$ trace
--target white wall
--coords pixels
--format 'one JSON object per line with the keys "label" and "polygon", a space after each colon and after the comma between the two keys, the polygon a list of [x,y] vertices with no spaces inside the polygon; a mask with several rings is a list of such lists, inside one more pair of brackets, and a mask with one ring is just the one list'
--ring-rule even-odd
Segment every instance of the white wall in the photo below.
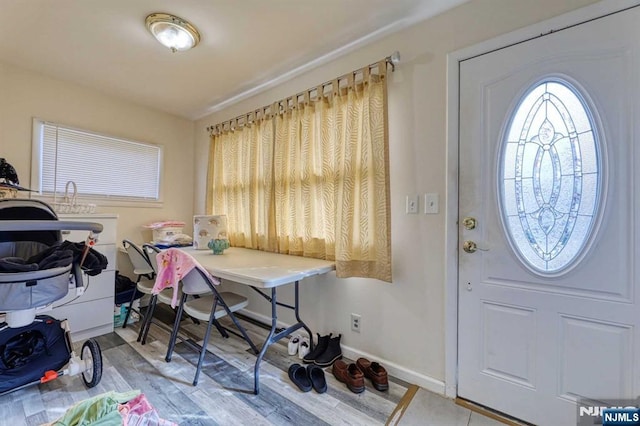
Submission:
{"label": "white wall", "polygon": [[[17,68],[7,64],[0,64],[0,155],[16,168],[22,186],[29,187],[31,175],[31,156],[32,122],[33,117],[111,135],[164,146],[165,159],[163,196],[165,201],[162,208],[98,206],[98,213],[115,213],[119,214],[118,229],[118,240],[128,238],[141,243],[151,239],[151,233],[146,230],[142,233],[142,225],[158,220],[175,219],[191,223],[194,195],[192,189],[194,185],[193,158],[194,122],[123,101],[105,94],[71,83],[45,77],[40,74]],[[128,260],[119,255],[118,266],[124,273],[130,271]],[[123,186],[136,183],[123,181]]]}
{"label": "white wall", "polygon": [[[594,2],[590,0],[474,0],[446,13],[385,38],[283,84],[197,121],[195,127],[196,181],[195,214],[203,213],[208,142],[206,127],[268,104],[378,60],[399,49],[402,61],[389,79],[389,117],[392,225],[393,285],[366,279],[337,279],[333,276],[307,279],[301,283],[303,318],[315,332],[343,333],[343,348],[350,357],[364,355],[383,362],[397,375],[436,391],[443,392],[445,358],[444,353],[444,250],[446,162],[446,57],[448,53]],[[441,211],[438,215],[405,215],[405,195],[435,192],[440,194]],[[349,322],[351,312],[362,315],[361,333],[351,332]],[[253,295],[250,307],[258,313],[267,314],[267,303]],[[292,315],[279,316],[285,322],[292,322]],[[290,301],[293,293],[287,288],[286,295]]]}

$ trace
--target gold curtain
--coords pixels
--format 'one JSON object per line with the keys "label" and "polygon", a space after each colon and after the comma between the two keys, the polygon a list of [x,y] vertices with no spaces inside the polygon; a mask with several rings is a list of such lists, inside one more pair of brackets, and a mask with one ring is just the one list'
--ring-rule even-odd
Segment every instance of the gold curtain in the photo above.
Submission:
{"label": "gold curtain", "polygon": [[212,214],[227,214],[228,226],[229,239],[232,246],[272,251],[276,251],[276,244],[273,217],[273,122],[269,119],[260,119],[255,123],[212,136],[210,148],[207,193],[207,213]]}
{"label": "gold curtain", "polygon": [[386,125],[386,80],[384,76],[365,74],[361,83],[355,83],[350,77],[346,88],[338,89],[338,82],[333,82],[332,93],[313,102],[294,103],[288,111],[276,117],[274,165],[276,218],[276,229],[279,251],[285,253],[335,260],[337,277],[367,277],[391,282],[390,221],[387,130]]}
{"label": "gold curtain", "polygon": [[317,114],[322,108],[312,104],[307,103],[298,105],[281,115],[276,116],[275,121],[276,132],[274,144],[275,212],[276,232],[279,252],[331,260],[335,260],[334,247],[333,193],[332,188],[334,168],[332,153],[320,140],[321,117]]}
{"label": "gold curtain", "polygon": [[332,82],[329,94],[321,87],[273,105],[271,109],[273,117],[233,131],[221,132],[212,137],[208,185],[208,205],[213,214],[228,214],[231,245],[336,261],[337,277],[366,277],[391,282],[390,218],[385,63],[378,66],[379,74],[371,74],[366,67],[357,84],[352,73],[341,87],[338,80]]}

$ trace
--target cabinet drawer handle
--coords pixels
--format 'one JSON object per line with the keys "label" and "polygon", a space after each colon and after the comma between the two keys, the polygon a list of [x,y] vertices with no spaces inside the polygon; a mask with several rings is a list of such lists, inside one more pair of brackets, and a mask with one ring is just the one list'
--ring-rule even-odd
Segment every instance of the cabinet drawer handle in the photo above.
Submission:
{"label": "cabinet drawer handle", "polygon": [[60,234],[65,235],[69,235],[71,232],[72,231],[64,230],[60,232],[62,233]]}

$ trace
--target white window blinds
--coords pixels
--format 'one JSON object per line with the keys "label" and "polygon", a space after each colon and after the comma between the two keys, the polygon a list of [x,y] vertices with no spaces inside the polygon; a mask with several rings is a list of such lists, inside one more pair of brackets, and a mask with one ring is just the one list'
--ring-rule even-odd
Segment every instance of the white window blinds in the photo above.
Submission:
{"label": "white window blinds", "polygon": [[62,126],[54,123],[34,121],[34,149],[39,145],[40,159],[40,172],[39,187],[42,194],[51,195],[55,192],[62,194],[68,181],[74,181],[78,189],[78,195],[90,197],[109,197],[133,200],[155,201],[159,199],[160,190],[161,148],[157,146],[108,136]]}

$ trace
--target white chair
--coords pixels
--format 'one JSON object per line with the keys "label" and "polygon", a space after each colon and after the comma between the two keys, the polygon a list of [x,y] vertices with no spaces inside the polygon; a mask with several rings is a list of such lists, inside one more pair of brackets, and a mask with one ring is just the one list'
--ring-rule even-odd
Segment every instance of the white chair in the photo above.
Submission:
{"label": "white chair", "polygon": [[[129,240],[124,239],[122,243],[127,253],[133,267],[133,273],[137,276],[136,285],[137,291],[144,294],[151,294],[154,282],[155,274],[154,270],[147,256],[139,246]],[[136,291],[134,291],[130,300],[122,327],[126,328],[132,309],[133,303],[136,297]]]}
{"label": "white chair", "polygon": [[[180,318],[183,312],[197,319],[207,322],[207,326],[201,346],[189,340],[180,339],[185,343],[201,353],[200,354],[193,383],[196,387],[204,358],[212,326],[214,324],[224,337],[228,337],[227,331],[244,339],[251,347],[256,355],[258,351],[246,332],[233,313],[247,306],[249,300],[241,295],[230,292],[218,292],[208,275],[196,267],[182,279],[182,295],[165,360],[170,363],[180,326]],[[217,320],[225,316],[229,316],[241,334],[221,326]],[[200,296],[200,297],[187,300],[189,296]]]}
{"label": "white chair", "polygon": [[[169,305],[172,303],[173,291],[172,287],[163,290],[158,294],[152,294],[151,289],[148,291],[152,296],[144,316],[138,336],[137,341],[144,345],[151,325],[153,323],[170,332],[172,331],[169,327],[165,326],[164,323],[152,320],[158,302]],[[152,268],[155,276],[158,270],[157,263],[157,254],[161,252],[158,248],[150,244],[143,244],[142,249]],[[179,301],[182,295],[182,294],[179,290],[178,297]],[[150,283],[152,288],[154,283]]]}

